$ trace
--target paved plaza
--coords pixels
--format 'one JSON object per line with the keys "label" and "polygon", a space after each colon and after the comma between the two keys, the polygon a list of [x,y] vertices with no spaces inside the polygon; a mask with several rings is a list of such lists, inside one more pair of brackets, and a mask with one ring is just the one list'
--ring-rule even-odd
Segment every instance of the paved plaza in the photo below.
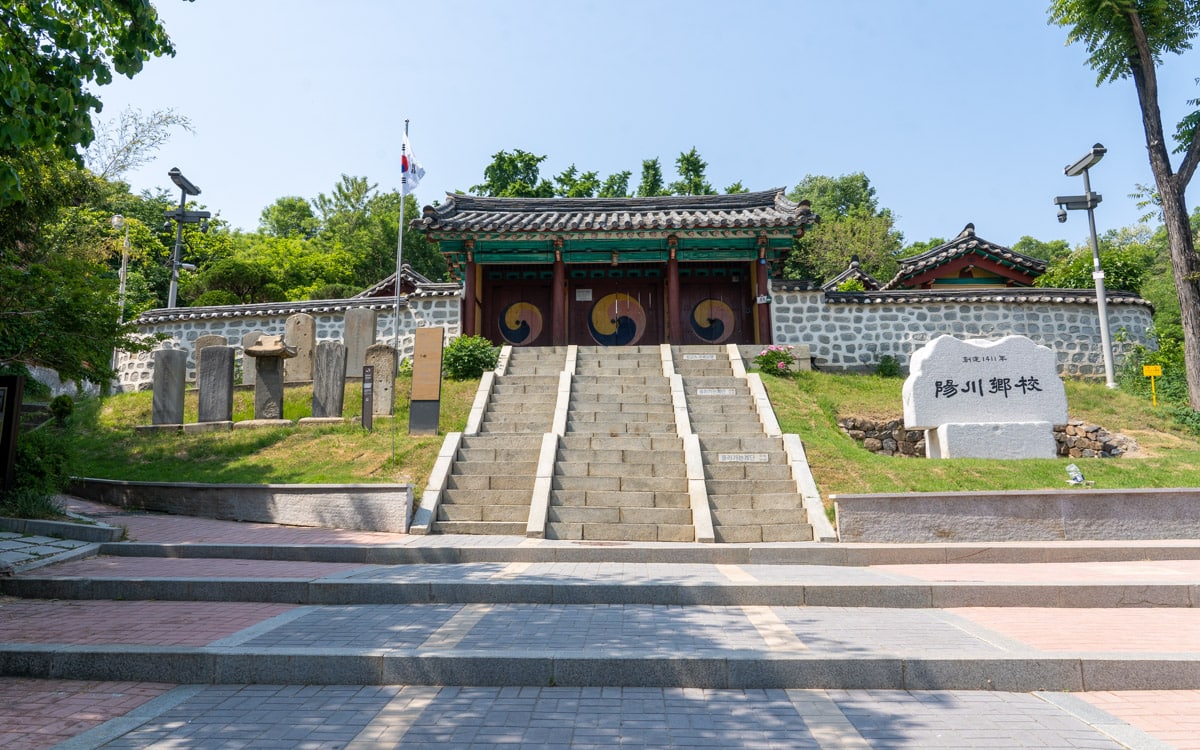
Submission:
{"label": "paved plaza", "polygon": [[4,552],[17,573],[0,584],[0,747],[9,748],[857,748],[1200,748],[1200,544],[1184,542],[964,545],[778,545],[597,544],[504,537],[412,536],[247,524],[128,512],[71,499],[72,510],[127,530],[123,543],[53,545],[53,539],[6,534]]}

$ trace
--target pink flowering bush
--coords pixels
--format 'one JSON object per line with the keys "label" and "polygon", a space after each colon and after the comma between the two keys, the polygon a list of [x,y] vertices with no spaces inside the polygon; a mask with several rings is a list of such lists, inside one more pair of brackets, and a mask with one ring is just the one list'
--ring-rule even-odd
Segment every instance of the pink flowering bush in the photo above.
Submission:
{"label": "pink flowering bush", "polygon": [[792,366],[797,362],[792,346],[769,345],[760,352],[754,359],[754,363],[760,371],[778,376],[790,376],[792,372]]}

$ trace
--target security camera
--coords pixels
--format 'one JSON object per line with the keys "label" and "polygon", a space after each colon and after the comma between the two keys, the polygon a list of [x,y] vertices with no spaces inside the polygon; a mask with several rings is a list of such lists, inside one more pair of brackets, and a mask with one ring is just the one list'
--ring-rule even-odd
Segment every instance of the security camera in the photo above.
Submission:
{"label": "security camera", "polygon": [[1057,213],[1057,218],[1059,223],[1065,223],[1068,217],[1066,209],[1060,207]]}

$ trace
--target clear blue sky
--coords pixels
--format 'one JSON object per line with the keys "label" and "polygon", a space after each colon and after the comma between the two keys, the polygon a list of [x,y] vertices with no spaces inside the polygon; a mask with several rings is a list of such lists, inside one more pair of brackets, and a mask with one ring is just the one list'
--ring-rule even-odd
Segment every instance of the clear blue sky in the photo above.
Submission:
{"label": "clear blue sky", "polygon": [[[328,194],[343,173],[365,177],[385,190],[398,187],[402,122],[410,118],[410,140],[427,174],[415,194],[422,205],[478,183],[494,152],[518,148],[548,156],[541,173],[548,178],[572,164],[605,174],[628,169],[635,187],[643,158],[659,157],[670,180],[678,154],[695,146],[708,164],[708,179],[718,190],[738,180],[751,190],[794,186],[807,174],[867,173],[882,205],[893,210],[907,242],[954,236],[970,221],[982,237],[1010,246],[1023,235],[1081,243],[1086,240],[1086,217],[1075,211],[1066,225],[1057,224],[1053,196],[1083,193],[1082,179],[1064,177],[1062,168],[1102,141],[1110,153],[1092,172],[1093,189],[1105,196],[1096,216],[1100,231],[1136,223],[1139,212],[1128,194],[1151,179],[1132,81],[1097,86],[1081,46],[1065,47],[1066,30],[1046,25],[1047,0],[529,0],[430,2],[377,0],[154,0],[177,49],[176,57],[150,60],[140,75],[98,89],[109,119],[129,105],[145,111],[171,107],[192,120],[196,134],[178,132],[153,163],[127,177],[135,190],[171,186],[166,173],[174,165],[203,190],[202,202],[236,227],[254,231],[263,208],[283,196]],[[1161,100],[1169,133],[1197,95],[1200,54],[1192,52],[1160,68]]]}

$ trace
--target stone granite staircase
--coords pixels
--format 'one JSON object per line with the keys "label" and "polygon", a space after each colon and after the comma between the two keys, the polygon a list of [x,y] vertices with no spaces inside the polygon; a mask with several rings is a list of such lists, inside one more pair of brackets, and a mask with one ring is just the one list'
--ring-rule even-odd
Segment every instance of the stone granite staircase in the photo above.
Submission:
{"label": "stone granite staircase", "polygon": [[677,434],[669,381],[663,374],[659,347],[631,347],[617,350],[593,347],[578,349],[577,374],[572,383],[566,430],[557,453],[546,536],[555,539],[642,541],[693,541],[695,537],[690,509],[682,441]]}
{"label": "stone granite staircase", "polygon": [[[769,435],[759,412],[766,400],[760,383],[756,394],[734,347],[710,346],[507,348],[496,373],[485,374],[476,404],[481,414],[465,434],[447,437],[448,471],[441,486],[432,478],[424,500],[435,499],[435,521],[424,530],[446,533],[524,535],[579,541],[708,541],[739,543],[812,540],[813,534],[785,446],[776,429]],[[697,469],[688,477],[689,456]]]}

